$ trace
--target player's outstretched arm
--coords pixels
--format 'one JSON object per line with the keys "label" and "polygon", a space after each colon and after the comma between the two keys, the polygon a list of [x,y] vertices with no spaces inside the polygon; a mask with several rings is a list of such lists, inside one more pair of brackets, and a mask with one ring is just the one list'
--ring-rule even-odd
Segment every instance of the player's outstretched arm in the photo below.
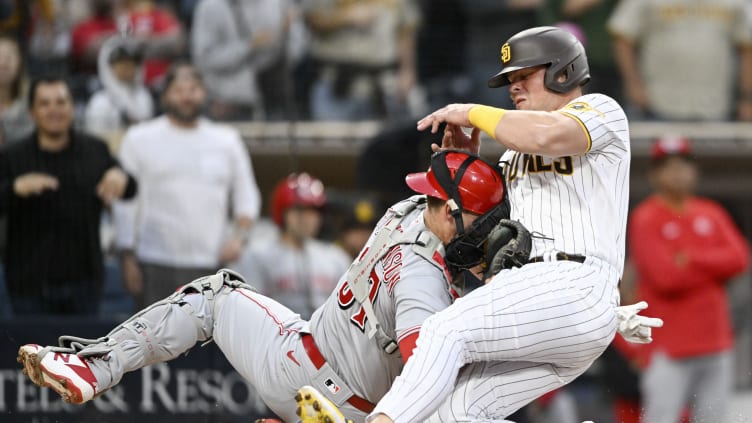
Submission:
{"label": "player's outstretched arm", "polygon": [[580,123],[570,115],[556,111],[516,110],[508,110],[476,104],[451,104],[437,110],[418,121],[417,129],[422,131],[430,128],[432,133],[436,133],[442,123],[460,126],[477,128],[485,132],[503,146],[523,153],[540,154],[555,157],[584,154],[587,150],[589,135]]}

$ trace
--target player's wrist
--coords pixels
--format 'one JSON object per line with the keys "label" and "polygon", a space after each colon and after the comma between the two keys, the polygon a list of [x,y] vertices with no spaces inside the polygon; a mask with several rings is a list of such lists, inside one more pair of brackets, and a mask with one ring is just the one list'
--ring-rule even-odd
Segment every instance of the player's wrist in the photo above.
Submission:
{"label": "player's wrist", "polygon": [[137,259],[136,258],[136,254],[133,248],[126,247],[122,247],[117,250],[117,253],[122,263],[123,262]]}
{"label": "player's wrist", "polygon": [[496,128],[506,112],[505,109],[498,108],[482,105],[475,105],[469,110],[468,115],[469,120],[472,125],[486,133],[493,138],[495,138],[495,132]]}

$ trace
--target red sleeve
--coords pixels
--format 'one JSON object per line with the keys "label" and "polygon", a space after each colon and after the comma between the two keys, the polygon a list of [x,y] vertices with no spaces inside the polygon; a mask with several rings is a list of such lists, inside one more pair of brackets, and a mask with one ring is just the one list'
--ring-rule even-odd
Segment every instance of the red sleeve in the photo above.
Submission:
{"label": "red sleeve", "polygon": [[77,57],[81,55],[84,49],[84,27],[80,24],[74,27],[71,33],[71,47],[74,57]]}
{"label": "red sleeve", "polygon": [[419,334],[418,330],[406,336],[399,341],[399,347],[403,360],[405,364],[412,354],[416,344]]}
{"label": "red sleeve", "polygon": [[[103,26],[99,26],[95,23],[91,21],[84,21],[75,26],[71,32],[71,47],[74,57],[79,57],[84,54],[89,44],[97,37],[108,31]],[[114,23],[111,33],[115,33]]]}
{"label": "red sleeve", "polygon": [[713,204],[707,204],[707,213],[714,218],[715,222],[718,226],[718,240],[712,245],[696,245],[689,248],[690,267],[699,268],[713,277],[724,282],[745,270],[749,264],[749,247],[745,239],[736,227],[732,219],[721,206]]}
{"label": "red sleeve", "polygon": [[655,292],[667,295],[680,294],[688,290],[706,284],[707,278],[702,273],[688,266],[679,267],[675,262],[675,254],[661,237],[660,224],[653,218],[651,204],[647,203],[637,209],[631,216],[629,228],[629,243],[631,256],[640,275],[639,279],[643,283],[648,284]]}

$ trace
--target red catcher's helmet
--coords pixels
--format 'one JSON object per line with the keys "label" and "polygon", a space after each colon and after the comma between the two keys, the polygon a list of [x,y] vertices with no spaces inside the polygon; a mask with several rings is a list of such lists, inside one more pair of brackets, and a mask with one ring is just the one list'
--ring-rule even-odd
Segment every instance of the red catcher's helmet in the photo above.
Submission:
{"label": "red catcher's helmet", "polygon": [[326,202],[323,183],[318,179],[306,173],[296,174],[294,172],[278,183],[274,190],[272,198],[272,217],[277,225],[282,226],[285,211],[292,207],[307,207],[320,208],[324,206]]}
{"label": "red catcher's helmet", "polygon": [[[462,210],[482,215],[501,203],[505,195],[502,176],[498,167],[484,161],[477,156],[466,152],[447,150],[432,156],[431,166],[427,172],[414,173],[407,175],[406,180],[407,185],[416,192],[444,200],[453,199],[454,195],[449,194],[454,188],[448,185],[455,185],[459,196],[458,205]],[[448,169],[448,179],[436,174],[446,172]],[[438,181],[450,179],[442,184]]]}

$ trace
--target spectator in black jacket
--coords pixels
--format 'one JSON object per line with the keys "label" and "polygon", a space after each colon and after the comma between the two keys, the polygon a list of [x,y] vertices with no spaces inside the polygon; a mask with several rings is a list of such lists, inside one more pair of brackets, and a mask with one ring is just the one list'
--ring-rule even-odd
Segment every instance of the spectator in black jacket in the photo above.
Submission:
{"label": "spectator in black jacket", "polygon": [[8,222],[7,246],[4,258],[7,288],[14,315],[26,315],[43,313],[97,315],[103,283],[103,263],[99,236],[100,214],[115,198],[131,198],[136,192],[136,181],[122,170],[104,142],[73,130],[74,107],[69,86],[60,78],[42,78],[32,82],[29,93],[29,107],[36,129],[28,138],[0,149],[0,214],[7,214]]}

